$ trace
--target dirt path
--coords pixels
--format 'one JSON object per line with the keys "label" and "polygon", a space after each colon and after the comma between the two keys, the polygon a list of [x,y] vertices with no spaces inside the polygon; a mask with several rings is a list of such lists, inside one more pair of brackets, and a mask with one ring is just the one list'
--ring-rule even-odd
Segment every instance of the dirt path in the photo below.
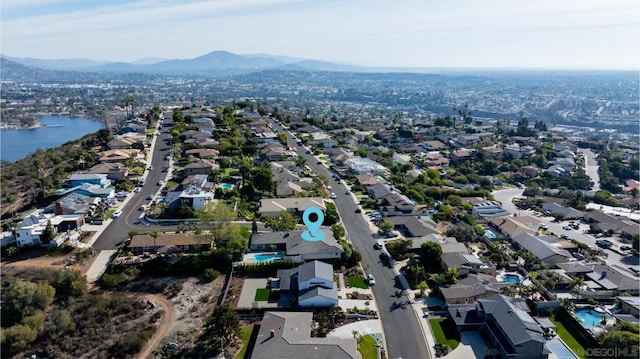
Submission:
{"label": "dirt path", "polygon": [[165,298],[161,296],[152,294],[148,294],[143,297],[161,306],[164,311],[164,313],[161,324],[157,329],[152,337],[147,343],[141,352],[135,358],[142,359],[149,358],[154,350],[164,338],[175,321],[175,310],[172,304]]}

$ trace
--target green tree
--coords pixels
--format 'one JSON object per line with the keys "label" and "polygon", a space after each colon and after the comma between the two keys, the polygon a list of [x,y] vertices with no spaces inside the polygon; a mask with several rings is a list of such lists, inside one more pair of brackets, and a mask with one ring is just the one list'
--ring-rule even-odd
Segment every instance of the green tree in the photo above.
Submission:
{"label": "green tree", "polygon": [[394,228],[394,223],[388,220],[385,220],[378,225],[378,226],[382,234],[385,235],[389,234]]}
{"label": "green tree", "polygon": [[41,243],[46,244],[50,243],[55,237],[55,232],[52,225],[50,220],[47,220],[47,223],[45,228],[40,237],[40,239]]}
{"label": "green tree", "polygon": [[344,227],[339,224],[335,224],[331,226],[332,230],[334,236],[337,240],[344,239],[346,232],[344,228]]}
{"label": "green tree", "polygon": [[440,244],[436,242],[426,242],[421,245],[421,257],[420,255],[421,262],[427,271],[431,273],[439,272],[441,269],[441,262],[442,248]]}
{"label": "green tree", "polygon": [[282,132],[278,132],[277,135],[278,140],[281,144],[286,146],[287,144],[287,140],[288,138],[286,133]]}
{"label": "green tree", "polygon": [[251,171],[252,182],[256,189],[260,191],[271,193],[274,187],[273,175],[270,168],[265,166],[260,167],[256,168]]}
{"label": "green tree", "polygon": [[208,232],[216,246],[223,247],[226,242],[234,235],[234,230],[231,222],[237,219],[237,213],[224,204],[222,201],[208,203],[202,210],[198,212],[199,223],[208,230]]}
{"label": "green tree", "polygon": [[19,280],[11,285],[3,295],[1,313],[2,311],[2,327],[10,326],[19,322],[25,317],[31,316],[40,311],[43,311],[52,304],[55,293],[55,289],[45,281],[41,281],[37,283]]}
{"label": "green tree", "polygon": [[[603,348],[610,348],[627,349],[626,354],[628,354],[623,356],[621,355],[617,357],[621,358],[632,358],[636,359],[638,357],[639,349],[640,335],[627,331],[608,331],[602,338],[600,343]],[[621,354],[625,354],[624,352]]]}
{"label": "green tree", "polygon": [[219,349],[223,346],[232,344],[235,337],[239,334],[240,328],[240,323],[236,312],[231,309],[228,304],[223,304],[215,308],[211,316],[205,319],[205,329],[203,335],[203,341],[206,352],[210,354],[219,353]]}
{"label": "green tree", "polygon": [[339,222],[340,218],[336,208],[334,204],[330,202],[325,202],[326,208],[324,215],[324,220],[323,225],[328,226],[330,226]]}
{"label": "green tree", "polygon": [[14,354],[16,354],[30,347],[35,340],[37,335],[38,330],[27,325],[20,324],[3,329],[0,334],[0,339],[3,357],[8,357]]}
{"label": "green tree", "polygon": [[51,284],[55,288],[57,296],[67,296],[78,297],[83,296],[88,293],[88,288],[86,278],[80,271],[64,269],[57,272]]}

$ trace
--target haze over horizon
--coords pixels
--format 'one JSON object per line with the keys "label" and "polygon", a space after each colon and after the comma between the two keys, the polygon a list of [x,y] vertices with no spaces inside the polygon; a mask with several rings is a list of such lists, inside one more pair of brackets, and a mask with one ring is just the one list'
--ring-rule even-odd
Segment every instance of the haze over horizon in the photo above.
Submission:
{"label": "haze over horizon", "polygon": [[1,51],[6,56],[51,59],[85,58],[94,60],[132,62],[145,58],[194,58],[218,49],[239,54],[267,54],[377,67],[600,69],[640,70],[640,2],[633,0],[588,0],[517,2],[502,0],[444,2],[406,1],[401,4],[387,0],[320,1],[288,0],[224,0],[208,1],[188,0],[179,2],[166,0],[112,0],[107,3],[66,0],[4,0],[0,3]]}

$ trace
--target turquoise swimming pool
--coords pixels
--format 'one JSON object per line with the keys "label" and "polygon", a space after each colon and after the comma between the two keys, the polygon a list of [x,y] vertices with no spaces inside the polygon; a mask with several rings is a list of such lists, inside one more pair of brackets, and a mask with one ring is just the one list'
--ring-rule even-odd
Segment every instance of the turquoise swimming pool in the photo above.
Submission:
{"label": "turquoise swimming pool", "polygon": [[505,274],[504,277],[504,281],[512,284],[516,284],[520,282],[520,276],[515,274]]}
{"label": "turquoise swimming pool", "polygon": [[260,253],[254,255],[254,260],[257,262],[268,262],[273,260],[280,259],[284,258],[284,254],[278,253]]}
{"label": "turquoise swimming pool", "polygon": [[488,238],[493,239],[497,238],[497,237],[493,232],[489,230],[485,230],[484,232],[484,236]]}
{"label": "turquoise swimming pool", "polygon": [[588,328],[593,328],[598,326],[602,320],[604,315],[607,319],[611,318],[611,315],[607,313],[600,313],[596,311],[592,308],[583,308],[581,309],[575,310],[575,315],[578,319],[583,327]]}
{"label": "turquoise swimming pool", "polygon": [[225,190],[230,190],[234,188],[234,185],[230,183],[222,183],[218,186],[221,188]]}

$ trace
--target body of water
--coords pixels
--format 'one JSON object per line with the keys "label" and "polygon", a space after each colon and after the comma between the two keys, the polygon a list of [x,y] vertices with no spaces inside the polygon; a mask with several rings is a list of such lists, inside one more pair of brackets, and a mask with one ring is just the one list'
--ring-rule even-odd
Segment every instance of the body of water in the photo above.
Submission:
{"label": "body of water", "polygon": [[34,152],[40,148],[45,149],[57,147],[69,141],[78,139],[87,134],[96,132],[103,127],[102,122],[80,118],[75,118],[64,116],[43,116],[37,120],[47,126],[35,129],[7,130],[0,130],[0,159],[12,162],[19,160]]}

